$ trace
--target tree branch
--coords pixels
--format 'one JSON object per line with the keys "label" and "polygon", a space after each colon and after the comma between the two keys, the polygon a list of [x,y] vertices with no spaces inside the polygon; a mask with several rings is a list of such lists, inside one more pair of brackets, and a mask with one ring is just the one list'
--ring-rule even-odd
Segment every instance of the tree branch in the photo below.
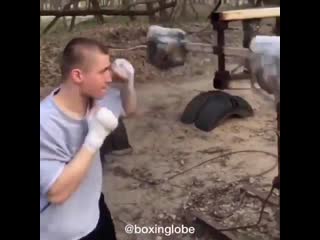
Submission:
{"label": "tree branch", "polygon": [[100,15],[127,16],[141,16],[152,15],[162,10],[175,7],[176,3],[177,2],[171,2],[166,4],[161,7],[157,7],[152,10],[153,11],[141,10],[132,10],[110,9],[102,9],[98,10],[94,9],[82,10],[65,10],[61,11],[57,10],[40,10],[40,16],[54,16],[58,17],[65,16],[79,16],[96,15]]}

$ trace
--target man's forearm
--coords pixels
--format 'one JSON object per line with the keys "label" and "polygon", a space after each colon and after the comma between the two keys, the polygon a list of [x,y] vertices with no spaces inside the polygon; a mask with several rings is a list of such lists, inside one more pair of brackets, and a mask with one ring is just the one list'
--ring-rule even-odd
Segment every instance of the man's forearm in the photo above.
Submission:
{"label": "man's forearm", "polygon": [[133,86],[127,85],[122,88],[121,89],[121,98],[123,107],[126,113],[126,115],[130,115],[134,113],[136,111],[137,105],[137,99],[136,92]]}
{"label": "man's forearm", "polygon": [[77,189],[86,175],[95,157],[95,153],[89,151],[86,147],[82,147],[76,155],[70,162],[70,163],[66,165],[62,173],[56,181],[49,191],[48,196],[49,201],[56,204],[60,204],[66,201]]}

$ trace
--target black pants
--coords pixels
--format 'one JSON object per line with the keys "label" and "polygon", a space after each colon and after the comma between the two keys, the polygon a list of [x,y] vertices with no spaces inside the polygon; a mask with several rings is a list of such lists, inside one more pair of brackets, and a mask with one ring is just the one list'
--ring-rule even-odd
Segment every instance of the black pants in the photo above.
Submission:
{"label": "black pants", "polygon": [[116,236],[113,222],[111,216],[110,212],[105,202],[103,193],[102,193],[99,201],[99,205],[100,215],[98,223],[96,227],[91,233],[84,237],[79,240],[116,240]]}

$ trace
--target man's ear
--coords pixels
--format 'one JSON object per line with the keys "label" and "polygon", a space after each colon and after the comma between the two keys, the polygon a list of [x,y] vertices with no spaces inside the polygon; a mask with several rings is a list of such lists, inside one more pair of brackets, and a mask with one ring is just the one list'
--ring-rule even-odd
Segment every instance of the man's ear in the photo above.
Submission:
{"label": "man's ear", "polygon": [[83,82],[83,75],[81,70],[79,69],[73,69],[71,72],[71,77],[72,81],[76,83],[77,84],[79,84]]}

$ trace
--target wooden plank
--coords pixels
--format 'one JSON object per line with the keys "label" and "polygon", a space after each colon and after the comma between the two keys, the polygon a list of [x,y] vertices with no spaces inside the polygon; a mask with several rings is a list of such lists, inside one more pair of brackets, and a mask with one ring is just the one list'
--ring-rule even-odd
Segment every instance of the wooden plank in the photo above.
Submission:
{"label": "wooden plank", "polygon": [[192,211],[191,214],[199,220],[203,222],[207,225],[211,227],[211,229],[216,237],[218,237],[219,240],[235,240],[237,239],[235,235],[230,232],[222,232],[217,229],[222,229],[224,228],[210,217],[207,216],[200,212],[196,211]]}
{"label": "wooden plank", "polygon": [[244,58],[248,57],[250,52],[249,49],[245,48],[227,47],[214,47],[214,53],[217,54],[224,54],[226,56],[231,56],[246,57]]}
{"label": "wooden plank", "polygon": [[237,74],[231,74],[231,81],[234,80],[249,80],[251,77],[250,73],[239,73]]}
{"label": "wooden plank", "polygon": [[200,52],[209,53],[213,53],[213,48],[212,44],[199,43],[187,42],[186,42],[185,46],[188,51],[193,52]]}
{"label": "wooden plank", "polygon": [[[244,184],[241,188],[245,191],[249,193],[250,194],[251,192],[254,196],[258,197],[261,201],[264,201],[267,197],[268,193],[261,192],[257,190],[251,186],[246,184]],[[271,196],[268,200],[267,202],[270,204],[277,206],[279,205],[279,199],[278,199],[273,196]]]}
{"label": "wooden plank", "polygon": [[233,56],[244,57],[248,57],[250,52],[249,49],[245,48],[229,47],[213,47],[212,44],[197,43],[187,42],[185,46],[188,51],[195,52],[213,53],[216,54],[223,54],[226,56]]}
{"label": "wooden plank", "polygon": [[215,13],[213,17],[219,21],[233,21],[251,19],[267,18],[276,17],[280,17],[280,7],[274,7],[272,8],[260,8],[250,9],[232,10]]}

